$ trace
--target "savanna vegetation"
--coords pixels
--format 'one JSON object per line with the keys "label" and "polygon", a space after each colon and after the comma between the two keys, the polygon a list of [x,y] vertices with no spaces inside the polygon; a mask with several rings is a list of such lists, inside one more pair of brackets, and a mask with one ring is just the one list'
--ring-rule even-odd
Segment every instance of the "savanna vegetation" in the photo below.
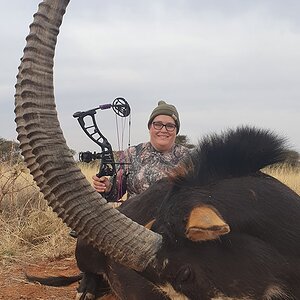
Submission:
{"label": "savanna vegetation", "polygon": [[[47,205],[42,195],[39,191],[31,176],[19,156],[19,152],[15,150],[9,155],[3,153],[0,165],[0,259],[3,266],[11,263],[45,259],[53,259],[67,257],[74,254],[75,239],[69,236],[69,230]],[[300,195],[300,169],[298,165],[288,163],[263,170],[265,172],[275,177],[289,186]],[[89,181],[91,181],[91,177],[98,171],[98,167],[97,163],[88,164],[78,162],[79,166]]]}

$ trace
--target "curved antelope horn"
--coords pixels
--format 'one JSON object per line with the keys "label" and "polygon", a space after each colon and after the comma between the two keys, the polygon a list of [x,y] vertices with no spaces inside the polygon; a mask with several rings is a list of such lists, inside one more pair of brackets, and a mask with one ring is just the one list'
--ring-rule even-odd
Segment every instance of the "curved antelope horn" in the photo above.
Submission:
{"label": "curved antelope horn", "polygon": [[38,12],[34,16],[34,20],[30,27],[30,31],[17,77],[15,100],[15,108],[18,138],[23,156],[30,171],[48,203],[63,221],[71,228],[77,231],[80,236],[116,261],[138,271],[142,271],[150,264],[155,262],[156,254],[161,247],[162,237],[127,218],[118,211],[110,207],[105,200],[94,190],[76,165],[71,153],[66,144],[57,116],[54,98],[53,79],[53,61],[58,33],[69,0],[44,0],[39,6]]}

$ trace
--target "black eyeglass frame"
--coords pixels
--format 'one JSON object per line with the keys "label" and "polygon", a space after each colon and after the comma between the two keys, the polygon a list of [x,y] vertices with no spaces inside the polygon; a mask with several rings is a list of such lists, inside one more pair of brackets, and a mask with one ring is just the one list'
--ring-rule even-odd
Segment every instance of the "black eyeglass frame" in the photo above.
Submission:
{"label": "black eyeglass frame", "polygon": [[159,121],[160,122],[152,122],[153,128],[157,130],[161,130],[164,126],[168,132],[173,132],[176,128],[177,130],[177,128],[176,124],[170,123],[163,124],[163,123]]}

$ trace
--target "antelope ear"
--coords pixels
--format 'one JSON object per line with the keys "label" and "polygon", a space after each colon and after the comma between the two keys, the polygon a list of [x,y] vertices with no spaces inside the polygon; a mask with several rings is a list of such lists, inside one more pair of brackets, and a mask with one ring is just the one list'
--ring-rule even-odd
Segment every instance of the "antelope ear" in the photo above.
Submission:
{"label": "antelope ear", "polygon": [[154,219],[152,220],[143,226],[146,228],[150,230],[151,230],[152,226],[156,219]]}
{"label": "antelope ear", "polygon": [[217,239],[221,235],[226,234],[230,232],[230,227],[225,222],[218,212],[214,208],[206,206],[200,206],[198,207],[194,207],[190,213],[186,227],[186,237],[193,241],[201,241],[212,240]]}

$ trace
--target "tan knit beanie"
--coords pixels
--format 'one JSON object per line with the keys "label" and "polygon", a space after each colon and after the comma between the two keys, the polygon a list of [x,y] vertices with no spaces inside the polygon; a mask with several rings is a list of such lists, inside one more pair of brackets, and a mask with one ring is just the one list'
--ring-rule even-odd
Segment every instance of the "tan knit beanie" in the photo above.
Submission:
{"label": "tan knit beanie", "polygon": [[148,125],[148,129],[149,129],[154,118],[159,115],[165,115],[169,116],[173,118],[177,127],[177,134],[178,134],[180,127],[180,123],[178,111],[174,105],[168,104],[164,101],[162,101],[162,100],[158,102],[158,106],[153,110],[149,118]]}

